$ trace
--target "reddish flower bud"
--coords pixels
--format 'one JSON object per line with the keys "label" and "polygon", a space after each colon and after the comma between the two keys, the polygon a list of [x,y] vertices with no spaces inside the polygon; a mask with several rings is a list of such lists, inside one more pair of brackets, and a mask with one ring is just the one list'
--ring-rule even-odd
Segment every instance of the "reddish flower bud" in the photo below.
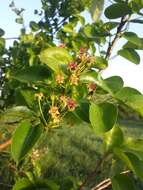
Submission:
{"label": "reddish flower bud", "polygon": [[88,53],[87,52],[87,48],[81,47],[80,50],[80,54]]}
{"label": "reddish flower bud", "polygon": [[76,62],[72,62],[68,64],[68,66],[69,70],[73,71],[77,69],[77,65],[78,66]]}
{"label": "reddish flower bud", "polygon": [[67,106],[69,111],[74,111],[74,110],[76,107],[76,102],[70,98],[68,98],[67,101]]}
{"label": "reddish flower bud", "polygon": [[88,91],[91,92],[95,91],[96,87],[97,87],[95,83],[89,83],[87,87],[88,87]]}
{"label": "reddish flower bud", "polygon": [[67,46],[63,43],[58,46],[60,48],[65,48]]}

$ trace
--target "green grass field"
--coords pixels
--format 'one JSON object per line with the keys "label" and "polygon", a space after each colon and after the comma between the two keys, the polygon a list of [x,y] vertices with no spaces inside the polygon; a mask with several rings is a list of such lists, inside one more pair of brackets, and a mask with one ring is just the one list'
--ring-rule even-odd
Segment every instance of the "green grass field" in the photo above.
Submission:
{"label": "green grass field", "polygon": [[[96,136],[91,128],[85,125],[80,125],[73,127],[66,127],[60,128],[56,130],[52,134],[46,135],[42,141],[40,146],[42,147],[46,145],[44,152],[45,153],[42,158],[39,162],[41,166],[42,175],[47,178],[54,179],[59,179],[62,181],[64,177],[68,176],[72,176],[79,180],[83,180],[86,176],[94,170],[97,161],[100,157],[102,152],[102,141],[98,138]],[[143,127],[142,122],[126,121],[120,122],[126,136],[133,136],[137,138],[143,138]],[[109,175],[110,163],[107,166],[94,180],[95,183],[99,181]]]}
{"label": "green grass field", "polygon": [[[42,137],[38,145],[38,154],[42,157],[37,158],[35,161],[36,164],[34,170],[40,175],[45,178],[58,180],[63,185],[63,179],[67,178],[67,176],[71,176],[79,182],[83,180],[89,174],[95,169],[97,160],[101,157],[102,151],[102,141],[98,138],[96,136],[91,128],[84,124],[77,126],[65,126],[62,128],[57,129]],[[133,136],[139,138],[143,138],[143,122],[125,121],[121,121],[120,123],[123,129],[126,136]],[[5,158],[5,154],[1,154],[0,157],[1,157],[0,162],[1,172],[0,172],[3,177],[4,182],[9,184],[8,179],[11,179],[10,181],[14,181],[12,179],[12,174],[9,170],[8,165],[8,158]],[[110,169],[110,162],[103,167],[104,169],[96,178],[92,180],[92,185],[95,184],[102,179],[104,179],[109,175]],[[0,184],[0,189],[7,190],[11,189]],[[61,190],[65,190],[62,187]],[[1,178],[0,181],[1,183]]]}

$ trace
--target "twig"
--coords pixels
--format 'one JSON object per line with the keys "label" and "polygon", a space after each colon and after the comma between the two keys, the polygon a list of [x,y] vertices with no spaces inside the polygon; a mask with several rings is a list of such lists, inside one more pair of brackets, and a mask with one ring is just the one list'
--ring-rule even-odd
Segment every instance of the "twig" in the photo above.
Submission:
{"label": "twig", "polygon": [[[104,180],[97,185],[90,190],[104,190],[108,188],[112,183],[110,178],[108,178]],[[128,170],[126,171],[124,171],[119,174],[128,174],[132,171]]]}
{"label": "twig", "polygon": [[3,151],[5,149],[11,144],[12,140],[10,139],[8,140],[2,144],[0,144],[0,151]]}
{"label": "twig", "polygon": [[110,43],[109,44],[106,54],[105,59],[109,59],[110,56],[115,45],[117,41],[121,36],[122,34],[122,30],[124,26],[128,20],[127,18],[126,20],[126,16],[123,16],[121,19],[119,26],[118,26],[116,34],[112,42]]}
{"label": "twig", "polygon": [[97,163],[95,170],[87,176],[87,177],[81,185],[80,184],[79,190],[83,190],[84,186],[94,177],[96,176],[102,164],[108,155],[109,154],[105,154]]}

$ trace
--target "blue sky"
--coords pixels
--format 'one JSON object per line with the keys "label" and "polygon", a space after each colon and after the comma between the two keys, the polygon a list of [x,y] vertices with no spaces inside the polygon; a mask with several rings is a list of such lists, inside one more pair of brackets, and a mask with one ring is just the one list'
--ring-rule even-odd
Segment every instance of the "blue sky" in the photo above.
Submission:
{"label": "blue sky", "polygon": [[[141,59],[141,61],[140,65],[135,65],[122,58],[119,56],[109,62],[109,68],[103,72],[103,76],[104,78],[109,76],[118,75],[122,77],[126,86],[128,86],[136,88],[142,92],[143,92],[143,59]],[[11,1],[9,0],[0,0],[1,1],[0,12],[0,28],[3,28],[6,32],[5,38],[6,37],[17,37],[19,33],[20,26],[19,25],[15,23],[15,14],[10,10],[9,5]],[[19,0],[15,0],[15,3],[17,7],[25,9],[24,13],[25,23],[25,24],[28,28],[28,25],[29,21],[34,20],[39,18],[34,15],[34,9],[40,9],[41,5],[40,0],[24,0],[26,1]],[[142,36],[143,38],[143,30],[142,25],[134,24],[133,26],[132,24],[130,31],[137,32],[141,38]],[[117,48],[122,47],[123,41],[116,43],[115,51]],[[8,45],[12,45],[12,41],[8,41]],[[109,4],[109,0],[106,0],[106,5]],[[142,57],[143,52],[141,50],[140,56]]]}

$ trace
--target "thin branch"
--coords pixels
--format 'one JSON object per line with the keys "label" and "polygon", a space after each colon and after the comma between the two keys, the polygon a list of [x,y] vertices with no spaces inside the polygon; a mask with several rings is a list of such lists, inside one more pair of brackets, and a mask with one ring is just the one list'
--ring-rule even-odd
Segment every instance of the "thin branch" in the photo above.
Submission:
{"label": "thin branch", "polygon": [[0,144],[0,152],[7,148],[11,143],[13,141],[10,139],[8,140],[2,144]]}
{"label": "thin branch", "polygon": [[94,177],[97,175],[102,164],[105,160],[107,158],[108,154],[105,154],[97,163],[95,170],[87,176],[87,177],[81,185],[80,184],[79,190],[83,190],[84,186]]}
{"label": "thin branch", "polygon": [[112,42],[110,43],[109,43],[105,58],[105,59],[109,59],[109,58],[111,55],[113,49],[117,41],[121,36],[122,34],[122,30],[125,24],[127,23],[128,19],[127,20],[125,15],[124,17],[121,18],[121,21],[117,29],[116,35],[115,36]]}
{"label": "thin branch", "polygon": [[[104,190],[108,188],[110,186],[111,186],[112,183],[110,178],[108,178],[104,180],[90,190]],[[127,170],[120,173],[121,174],[128,174],[132,171],[129,170]]]}

